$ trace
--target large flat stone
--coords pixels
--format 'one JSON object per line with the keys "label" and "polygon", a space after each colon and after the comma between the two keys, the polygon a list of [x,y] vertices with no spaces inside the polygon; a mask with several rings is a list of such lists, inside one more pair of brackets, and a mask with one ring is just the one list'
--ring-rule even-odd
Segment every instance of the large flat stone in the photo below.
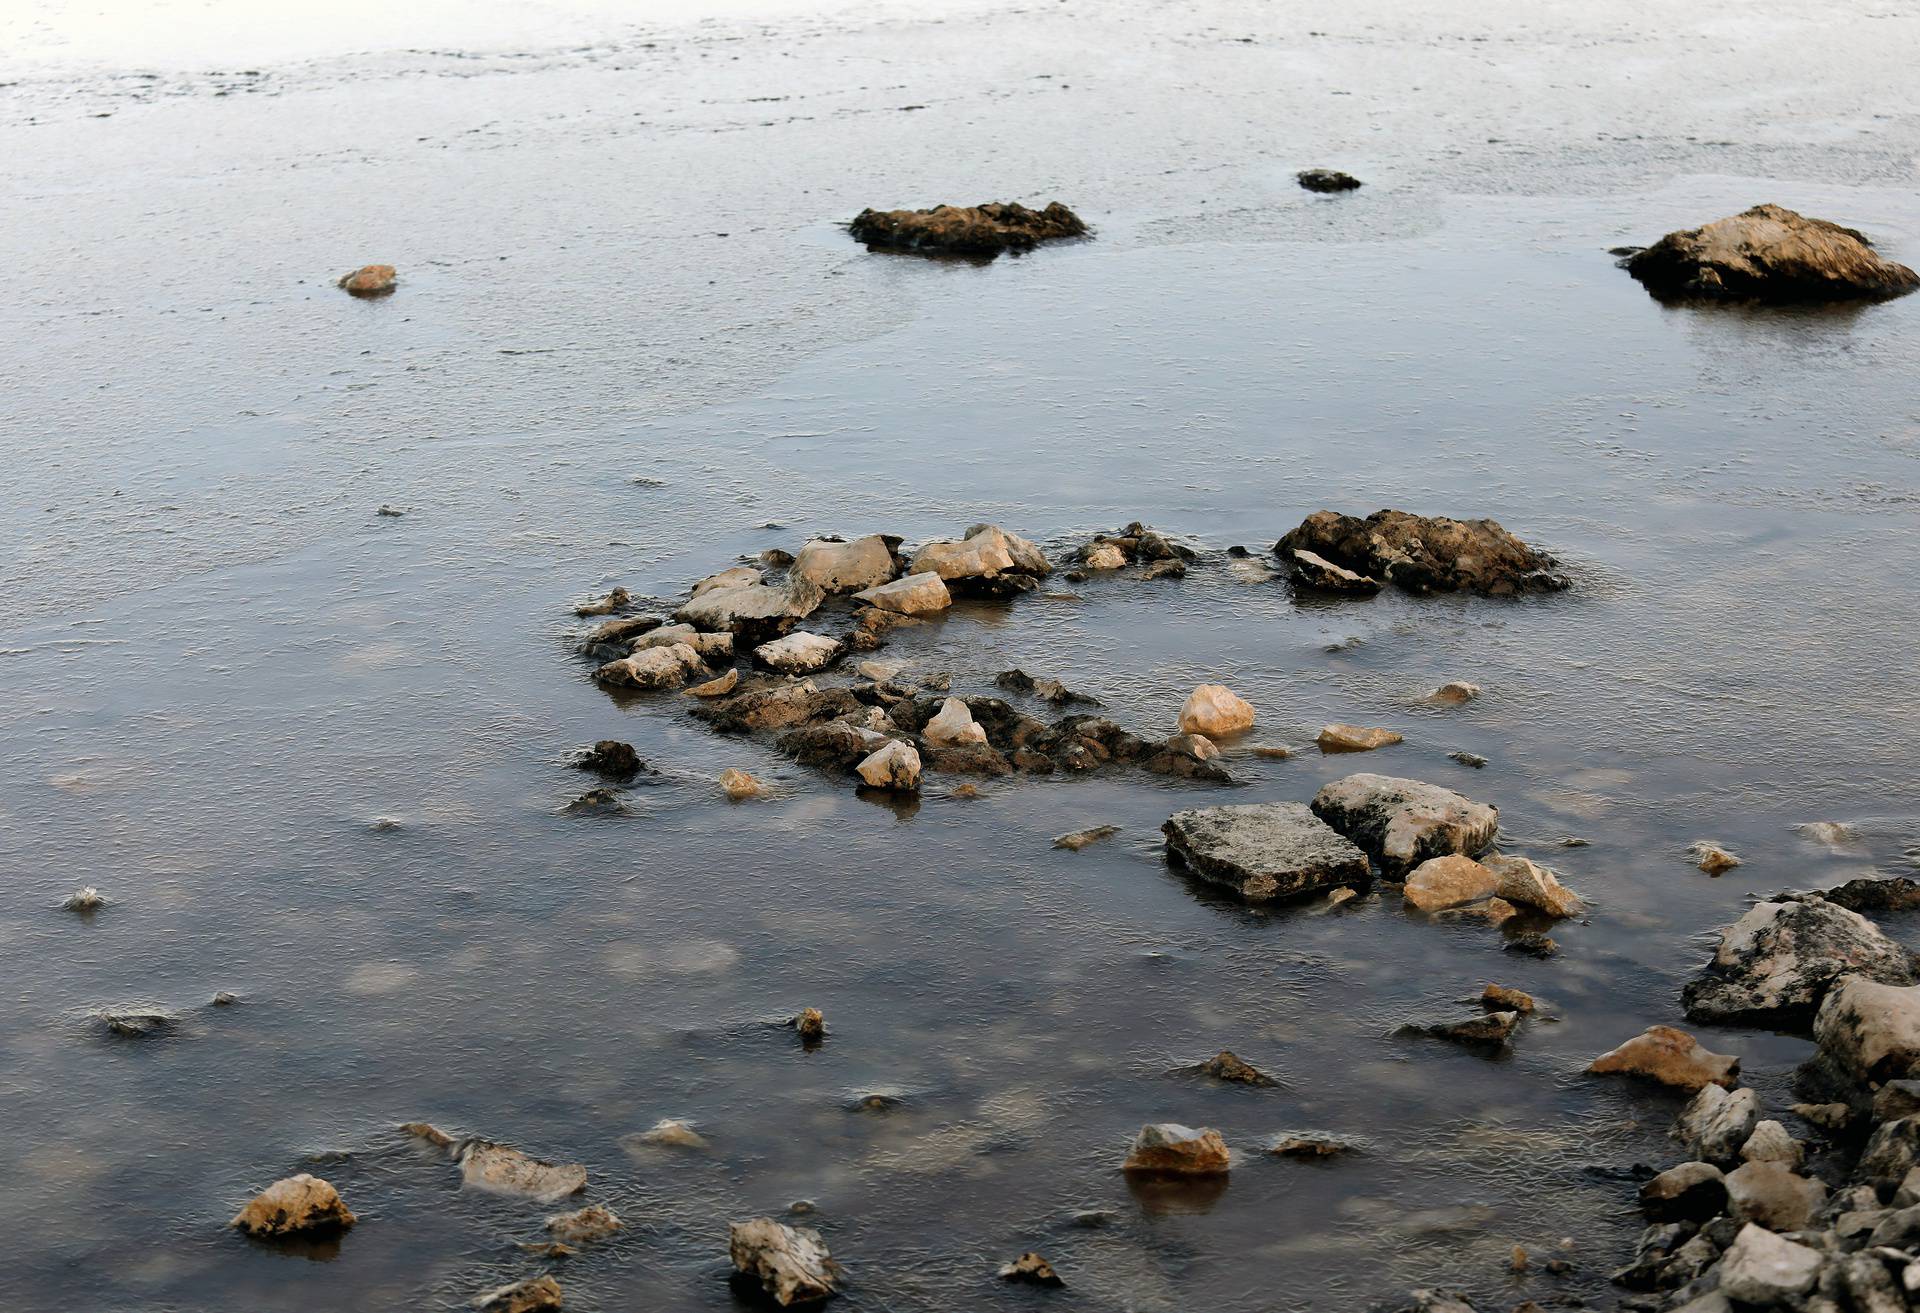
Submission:
{"label": "large flat stone", "polygon": [[1276,802],[1199,808],[1176,813],[1163,825],[1169,851],[1197,875],[1229,887],[1250,902],[1267,901],[1369,880],[1366,854],[1314,815],[1308,807],[1300,803]]}

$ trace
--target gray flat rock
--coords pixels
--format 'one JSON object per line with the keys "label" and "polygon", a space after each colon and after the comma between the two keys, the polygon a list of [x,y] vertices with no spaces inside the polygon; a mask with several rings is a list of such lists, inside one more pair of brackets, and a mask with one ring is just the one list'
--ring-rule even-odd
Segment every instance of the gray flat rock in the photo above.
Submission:
{"label": "gray flat rock", "polygon": [[1314,815],[1305,804],[1281,802],[1199,808],[1176,813],[1163,825],[1169,851],[1197,875],[1230,888],[1249,902],[1262,902],[1350,884],[1364,884],[1370,876],[1366,854]]}

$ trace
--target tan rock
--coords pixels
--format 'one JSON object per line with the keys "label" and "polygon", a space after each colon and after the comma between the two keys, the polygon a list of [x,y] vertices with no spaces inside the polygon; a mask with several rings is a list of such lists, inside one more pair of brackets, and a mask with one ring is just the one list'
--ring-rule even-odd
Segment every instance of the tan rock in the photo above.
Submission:
{"label": "tan rock", "polygon": [[1520,990],[1491,983],[1485,987],[1481,996],[1482,1005],[1492,1010],[1508,1010],[1531,1015],[1536,1009],[1536,1001],[1531,995]]}
{"label": "tan rock", "polygon": [[1782,1163],[1796,1171],[1802,1164],[1804,1153],[1803,1146],[1790,1135],[1782,1123],[1771,1119],[1758,1121],[1750,1135],[1739,1151],[1740,1159],[1749,1162],[1766,1161]]}
{"label": "tan rock", "polygon": [[796,1031],[803,1040],[818,1041],[825,1038],[827,1032],[822,1011],[812,1007],[806,1007],[801,1010],[794,1019],[793,1024]]}
{"label": "tan rock", "polygon": [[1065,834],[1054,839],[1052,846],[1077,852],[1118,832],[1119,827],[1111,825],[1103,825]]}
{"label": "tan rock", "polygon": [[611,615],[631,605],[631,596],[627,589],[617,586],[602,598],[585,603],[575,608],[575,614],[584,617]]}
{"label": "tan rock", "polygon": [[1705,841],[1698,841],[1689,847],[1688,856],[1702,871],[1712,875],[1718,875],[1742,865],[1741,859],[1718,845]]}
{"label": "tan rock", "polygon": [[944,580],[967,579],[1013,571],[1014,558],[1007,544],[995,534],[960,541],[944,540],[927,543],[913,556],[909,573],[933,572]]}
{"label": "tan rock", "polygon": [[691,1123],[680,1119],[662,1118],[646,1131],[634,1137],[641,1143],[654,1146],[685,1149],[706,1149],[710,1147],[709,1141],[696,1130]]}
{"label": "tan rock", "polygon": [[1005,1280],[1050,1287],[1059,1287],[1065,1284],[1046,1259],[1036,1252],[1025,1252],[998,1270],[998,1276]]}
{"label": "tan rock", "polygon": [[1880,983],[1861,975],[1843,975],[1827,992],[1816,1015],[1813,1031],[1819,1050],[1819,1060],[1853,1082],[1864,1086],[1870,1083],[1903,1081],[1920,1072],[1920,986],[1902,986]]}
{"label": "tan rock", "polygon": [[757,664],[779,673],[792,674],[808,674],[822,670],[840,656],[844,647],[840,642],[822,635],[801,631],[758,646],[753,650],[753,659]]}
{"label": "tan rock", "polygon": [[599,1205],[589,1205],[575,1211],[548,1217],[544,1225],[561,1243],[577,1245],[605,1238],[624,1228],[622,1220],[609,1209]]}
{"label": "tan rock", "polygon": [[922,729],[922,736],[928,743],[943,747],[956,747],[987,742],[986,730],[974,720],[965,702],[955,697],[948,697],[944,701],[938,713],[928,721]]}
{"label": "tan rock", "polygon": [[356,296],[366,297],[383,295],[393,291],[397,282],[397,272],[394,266],[382,264],[370,264],[341,276],[337,282],[337,286]]}
{"label": "tan rock", "polygon": [[1435,689],[1428,697],[1428,702],[1440,705],[1461,705],[1473,700],[1481,694],[1479,685],[1464,681],[1450,681]]}
{"label": "tan rock", "polygon": [[1562,885],[1555,874],[1524,857],[1504,854],[1486,854],[1479,861],[1498,878],[1497,895],[1510,903],[1531,908],[1557,919],[1578,915],[1584,905],[1574,892]]}
{"label": "tan rock", "polygon": [[1275,1079],[1246,1062],[1230,1051],[1223,1049],[1219,1054],[1194,1068],[1199,1074],[1226,1082],[1263,1087],[1271,1087],[1279,1084]]}
{"label": "tan rock", "polygon": [[275,1182],[250,1201],[232,1220],[230,1225],[256,1237],[268,1238],[336,1232],[352,1227],[357,1219],[344,1203],[335,1188],[325,1180],[304,1172]]}
{"label": "tan rock", "polygon": [[1886,298],[1903,294],[1920,285],[1920,274],[1879,256],[1860,232],[1768,203],[1691,230],[1674,231],[1629,258],[1624,266],[1658,298],[1752,300],[1776,303]]}
{"label": "tan rock", "polygon": [[1297,585],[1326,592],[1368,595],[1379,591],[1381,586],[1378,580],[1343,567],[1310,550],[1295,548],[1290,551],[1291,576]]}
{"label": "tan rock", "polygon": [[753,567],[744,565],[730,568],[696,581],[691,588],[691,595],[698,597],[713,590],[738,588],[762,583],[763,577],[761,571]]}
{"label": "tan rock", "polygon": [[730,1257],[737,1271],[754,1280],[777,1306],[786,1307],[814,1303],[836,1294],[842,1273],[816,1230],[790,1227],[766,1216],[730,1225]]}
{"label": "tan rock", "polygon": [[459,1158],[463,1186],[497,1194],[523,1197],[546,1203],[583,1191],[587,1184],[587,1169],[581,1165],[553,1165],[534,1158],[517,1149],[483,1141],[473,1141],[462,1150]]}
{"label": "tan rock", "polygon": [[1657,1025],[1594,1060],[1587,1070],[1592,1074],[1624,1074],[1638,1076],[1684,1090],[1696,1091],[1709,1083],[1731,1088],[1740,1066],[1738,1057],[1712,1053],[1685,1032],[1672,1027]]}
{"label": "tan rock", "polygon": [[1174,1123],[1160,1123],[1142,1126],[1122,1167],[1130,1172],[1194,1175],[1218,1175],[1230,1171],[1230,1159],[1226,1144],[1218,1131],[1208,1128],[1197,1129]]}
{"label": "tan rock", "polygon": [[913,791],[919,788],[922,770],[921,760],[917,749],[911,744],[901,740],[894,740],[869,755],[856,766],[856,772],[865,783],[874,788],[898,791]]}
{"label": "tan rock", "polygon": [[1401,734],[1382,728],[1363,727],[1342,723],[1332,723],[1323,727],[1316,740],[1322,753],[1358,752],[1372,750],[1403,742]]}
{"label": "tan rock", "polygon": [[1463,855],[1451,854],[1425,860],[1410,872],[1403,887],[1403,896],[1406,903],[1420,911],[1431,912],[1475,902],[1490,897],[1499,887],[1499,877],[1481,863]]}
{"label": "tan rock", "polygon": [[1179,713],[1180,732],[1216,739],[1250,729],[1255,724],[1255,710],[1251,704],[1221,684],[1201,684],[1190,693]]}
{"label": "tan rock", "polygon": [[893,580],[895,568],[891,548],[883,536],[874,534],[848,542],[812,540],[801,548],[792,567],[793,573],[810,580],[828,594],[855,593]]}
{"label": "tan rock", "polygon": [[482,1293],[472,1301],[472,1306],[484,1313],[555,1313],[563,1307],[563,1291],[558,1282],[548,1274],[501,1286]]}
{"label": "tan rock", "polygon": [[692,647],[682,642],[669,645],[644,649],[627,657],[601,665],[594,673],[597,681],[610,687],[655,690],[678,687],[705,669],[704,662]]}
{"label": "tan rock", "polygon": [[1776,1232],[1798,1231],[1805,1228],[1826,1198],[1827,1188],[1823,1183],[1801,1176],[1784,1161],[1761,1160],[1748,1162],[1725,1175],[1729,1213],[1736,1221],[1752,1223]]}
{"label": "tan rock", "polygon": [[941,576],[934,571],[923,571],[853,593],[854,600],[864,602],[884,611],[912,616],[929,614],[948,609],[952,603],[951,594]]}
{"label": "tan rock", "polygon": [[1106,571],[1117,570],[1125,567],[1129,563],[1125,552],[1118,546],[1108,542],[1095,542],[1087,545],[1081,552],[1082,564],[1088,569]]}
{"label": "tan rock", "polygon": [[737,768],[728,768],[722,772],[719,778],[720,787],[728,798],[735,801],[740,801],[762,796],[766,791],[764,784],[752,774]]}
{"label": "tan rock", "polygon": [[1355,1147],[1351,1142],[1336,1137],[1312,1133],[1289,1132],[1279,1135],[1270,1146],[1268,1152],[1277,1156],[1310,1159],[1330,1157],[1353,1152]]}
{"label": "tan rock", "polygon": [[675,612],[675,618],[705,631],[729,630],[738,632],[747,627],[759,628],[769,624],[804,618],[817,610],[825,595],[819,588],[803,578],[789,577],[785,588],[756,583],[715,587],[694,597]]}
{"label": "tan rock", "polygon": [[723,675],[683,690],[685,695],[702,698],[717,698],[732,692],[739,684],[739,673],[737,669],[728,669]]}

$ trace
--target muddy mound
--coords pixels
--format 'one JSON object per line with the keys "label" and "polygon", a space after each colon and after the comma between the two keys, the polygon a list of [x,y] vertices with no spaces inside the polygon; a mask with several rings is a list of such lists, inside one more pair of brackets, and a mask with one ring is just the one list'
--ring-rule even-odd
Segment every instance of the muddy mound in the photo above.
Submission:
{"label": "muddy mound", "polygon": [[1567,588],[1569,581],[1555,570],[1552,556],[1529,546],[1491,519],[1464,521],[1438,516],[1430,517],[1383,509],[1363,519],[1330,511],[1315,512],[1276,543],[1274,550],[1283,560],[1294,561],[1300,551],[1366,579],[1389,582],[1412,593],[1466,590],[1493,596]]}
{"label": "muddy mound", "polygon": [[1043,241],[1086,236],[1088,226],[1066,206],[1054,201],[1038,212],[1017,203],[992,202],[970,207],[943,205],[925,210],[863,210],[849,225],[850,234],[870,248],[886,248],[971,255],[996,255],[1004,250],[1027,251]]}
{"label": "muddy mound", "polygon": [[1655,296],[1664,299],[1745,300],[1778,303],[1881,299],[1902,295],[1920,285],[1920,276],[1905,266],[1881,258],[1860,232],[1773,205],[1761,205],[1692,230],[1670,232],[1653,245],[1627,257],[1622,265]]}

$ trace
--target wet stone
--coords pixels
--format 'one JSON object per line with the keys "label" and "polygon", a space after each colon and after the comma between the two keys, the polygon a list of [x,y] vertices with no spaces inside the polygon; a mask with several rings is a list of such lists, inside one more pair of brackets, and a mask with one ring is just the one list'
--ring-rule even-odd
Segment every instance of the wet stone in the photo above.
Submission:
{"label": "wet stone", "polygon": [[1498,828],[1498,809],[1473,801],[1452,790],[1415,780],[1364,773],[1347,776],[1323,787],[1311,802],[1312,812],[1375,859],[1387,875],[1398,878],[1426,859],[1451,854],[1474,856],[1491,844]]}
{"label": "wet stone", "polygon": [[1535,1013],[1536,1001],[1530,994],[1517,989],[1490,983],[1484,989],[1480,998],[1483,1007],[1493,1011],[1508,1010],[1525,1015]]}
{"label": "wet stone", "polygon": [[1689,1019],[1718,1024],[1761,1024],[1803,1027],[1811,1021],[1829,986],[1842,974],[1860,975],[1881,984],[1904,986],[1915,983],[1914,956],[1865,918],[1821,899],[1799,902],[1760,902],[1723,932],[1712,961],[1683,989],[1682,1000]]}
{"label": "wet stone", "polygon": [[1238,1057],[1229,1050],[1222,1050],[1219,1054],[1191,1069],[1198,1074],[1225,1082],[1261,1087],[1273,1087],[1279,1085],[1276,1080]]}
{"label": "wet stone", "polygon": [[587,1169],[580,1164],[556,1165],[532,1157],[517,1149],[485,1141],[473,1140],[460,1145],[457,1160],[461,1168],[463,1186],[489,1193],[524,1198],[548,1204],[584,1190],[587,1184]]}
{"label": "wet stone", "polygon": [[1342,723],[1325,725],[1319,732],[1316,742],[1322,753],[1340,753],[1369,751],[1403,742],[1403,736],[1386,728],[1364,727]]}
{"label": "wet stone", "polygon": [[593,772],[612,779],[630,779],[645,769],[644,764],[631,744],[616,740],[607,739],[596,742],[593,747],[582,751],[574,763],[577,768]]}
{"label": "wet stone", "polygon": [[1232,889],[1248,901],[1261,902],[1349,884],[1363,884],[1370,878],[1365,855],[1299,803],[1266,803],[1203,808],[1175,813],[1163,826],[1169,852],[1196,874]]}
{"label": "wet stone", "polygon": [[564,1244],[581,1244],[603,1239],[616,1233],[626,1225],[615,1213],[600,1205],[588,1205],[576,1211],[547,1217],[545,1228]]}
{"label": "wet stone", "polygon": [[341,276],[337,281],[337,286],[355,296],[362,297],[376,297],[391,293],[397,285],[397,272],[395,266],[382,264],[368,264]]}
{"label": "wet stone", "polygon": [[1593,1061],[1588,1068],[1590,1074],[1623,1074],[1636,1076],[1693,1092],[1708,1084],[1732,1085],[1739,1068],[1738,1057],[1712,1053],[1683,1031],[1658,1024]]}
{"label": "wet stone", "polygon": [[1362,186],[1361,181],[1351,175],[1341,171],[1323,168],[1315,168],[1296,173],[1296,180],[1303,189],[1319,193],[1335,193],[1357,189]]}
{"label": "wet stone", "polygon": [[1920,287],[1920,274],[1878,255],[1860,232],[1774,205],[1760,205],[1696,229],[1673,232],[1625,259],[1624,268],[1660,299],[1749,300],[1768,304],[1890,298]]}
{"label": "wet stone", "polygon": [[1062,835],[1053,840],[1053,847],[1078,852],[1118,832],[1120,827],[1110,825],[1103,825]]}
{"label": "wet stone", "polygon": [[1277,1136],[1269,1147],[1269,1152],[1275,1156],[1314,1160],[1338,1156],[1356,1152],[1357,1148],[1351,1141],[1338,1137],[1309,1132],[1287,1132]]}
{"label": "wet stone", "polygon": [[1218,1131],[1207,1128],[1196,1129],[1176,1123],[1159,1123],[1143,1126],[1132,1145],[1122,1167],[1128,1172],[1181,1175],[1217,1175],[1229,1172],[1230,1158],[1226,1144]]}
{"label": "wet stone", "polygon": [[1411,1023],[1401,1028],[1401,1033],[1435,1038],[1469,1047],[1499,1048],[1507,1044],[1519,1023],[1521,1014],[1514,1011],[1494,1011],[1437,1023]]}
{"label": "wet stone", "polygon": [[355,1225],[356,1217],[347,1207],[332,1184],[311,1174],[301,1173],[277,1181],[252,1199],[231,1221],[231,1226],[259,1239],[336,1233]]}
{"label": "wet stone", "polygon": [[816,1303],[837,1293],[842,1274],[819,1233],[809,1228],[789,1227],[767,1216],[730,1224],[729,1255],[738,1277],[782,1308]]}
{"label": "wet stone", "polygon": [[1315,512],[1277,543],[1274,550],[1284,558],[1296,550],[1307,550],[1339,567],[1389,583],[1413,593],[1464,590],[1498,596],[1568,587],[1568,581],[1555,571],[1553,557],[1526,544],[1491,519],[1464,521],[1384,509],[1363,519],[1330,511]]}
{"label": "wet stone", "polygon": [[563,1308],[563,1290],[550,1274],[521,1280],[486,1291],[471,1301],[472,1307],[484,1313],[552,1313]]}
{"label": "wet stone", "polygon": [[1025,1252],[998,1270],[998,1275],[1002,1280],[1049,1287],[1059,1287],[1065,1284],[1045,1258],[1035,1252]]}
{"label": "wet stone", "polygon": [[1375,578],[1337,565],[1314,552],[1300,547],[1281,554],[1290,564],[1292,580],[1296,587],[1327,593],[1369,596],[1380,591],[1382,584]]}
{"label": "wet stone", "polygon": [[1004,251],[1028,251],[1041,242],[1088,235],[1086,223],[1056,200],[1037,212],[1017,203],[988,202],[975,206],[940,205],[928,210],[864,210],[848,225],[851,236],[869,247],[992,257]]}
{"label": "wet stone", "polygon": [[1725,1179],[1720,1169],[1707,1162],[1691,1162],[1681,1164],[1657,1175],[1641,1187],[1638,1195],[1642,1210],[1655,1222],[1679,1221],[1707,1221],[1724,1211],[1728,1199]]}

